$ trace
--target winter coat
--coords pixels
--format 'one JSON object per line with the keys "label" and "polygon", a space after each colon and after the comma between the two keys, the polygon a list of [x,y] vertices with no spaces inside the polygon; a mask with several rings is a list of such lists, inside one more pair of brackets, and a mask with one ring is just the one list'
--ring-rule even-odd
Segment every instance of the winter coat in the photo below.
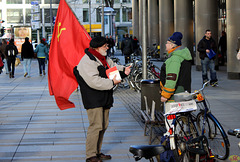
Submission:
{"label": "winter coat", "polygon": [[[9,43],[9,45],[7,45],[5,50],[5,54],[8,60],[9,59],[15,59],[18,53],[17,47],[13,44],[15,43]],[[10,55],[10,51],[14,51],[13,54],[14,55]]]}
{"label": "winter coat", "polygon": [[32,44],[29,42],[24,42],[22,45],[21,53],[21,57],[22,59],[25,58],[30,59],[28,58],[33,58],[34,57],[34,53]]}
{"label": "winter coat", "polygon": [[[211,50],[210,49],[212,49],[216,54],[217,52],[217,46],[215,40],[212,38],[210,38],[209,43],[210,43],[210,47],[211,48],[209,49],[206,37],[205,35],[200,41],[198,44],[197,51],[198,49],[199,55],[201,60],[204,60],[205,57],[208,57],[206,53],[206,49],[207,49]],[[217,58],[216,57],[216,56],[212,58],[213,59]]]}
{"label": "winter coat", "polygon": [[43,44],[41,42],[36,48],[34,51],[36,54],[37,52],[37,58],[46,58],[46,56],[48,53],[47,47]]}
{"label": "winter coat", "polygon": [[121,49],[123,54],[128,56],[132,54],[133,52],[133,44],[131,39],[129,38],[125,38],[122,43],[121,45]]}
{"label": "winter coat", "polygon": [[180,46],[181,47],[176,48],[174,51],[169,54],[170,56],[164,63],[161,68],[160,76],[160,80],[161,94],[164,97],[171,100],[173,99],[173,94],[182,92],[186,91],[191,92],[191,63],[192,57],[190,52],[188,48],[184,48]]}
{"label": "winter coat", "polygon": [[[89,109],[93,108],[102,107],[106,109],[111,108],[113,105],[113,91],[112,89],[114,85],[112,80],[107,78],[106,71],[107,67],[104,67],[100,60],[99,60],[94,56],[86,49],[85,52],[86,54],[84,55],[74,71],[75,71],[74,73],[80,86],[81,95],[82,95],[83,104],[85,108],[85,109]],[[119,71],[123,72],[124,70],[124,66],[120,65],[118,65],[111,60],[112,59],[107,58],[107,62],[110,67],[112,67],[116,66]],[[75,74],[77,68],[78,74]]]}

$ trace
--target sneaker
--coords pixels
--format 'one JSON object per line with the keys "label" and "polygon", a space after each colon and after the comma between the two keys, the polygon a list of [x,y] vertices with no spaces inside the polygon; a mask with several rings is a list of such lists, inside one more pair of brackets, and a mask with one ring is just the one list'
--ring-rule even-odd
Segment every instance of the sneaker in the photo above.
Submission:
{"label": "sneaker", "polygon": [[24,75],[25,78],[28,74],[27,71]]}
{"label": "sneaker", "polygon": [[45,70],[43,70],[43,75],[46,75]]}
{"label": "sneaker", "polygon": [[12,78],[12,74],[13,73],[9,72],[9,78]]}
{"label": "sneaker", "polygon": [[211,83],[211,86],[214,87],[218,87],[218,82],[215,82]]}
{"label": "sneaker", "polygon": [[42,74],[38,74],[41,76],[42,76]]}

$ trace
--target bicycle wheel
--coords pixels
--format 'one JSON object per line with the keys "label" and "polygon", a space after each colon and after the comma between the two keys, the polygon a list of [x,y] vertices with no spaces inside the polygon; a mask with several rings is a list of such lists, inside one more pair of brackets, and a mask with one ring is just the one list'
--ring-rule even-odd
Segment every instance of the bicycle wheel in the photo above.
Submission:
{"label": "bicycle wheel", "polygon": [[198,136],[196,127],[195,126],[187,116],[181,116],[177,117],[174,127],[174,137],[176,149],[172,151],[174,151],[174,156],[176,161],[181,162],[187,161],[191,161],[196,157],[191,157],[195,155],[193,155],[187,150],[186,145],[187,141],[189,141],[189,140],[197,137]]}
{"label": "bicycle wheel", "polygon": [[[141,89],[141,80],[143,79],[142,74],[142,72],[140,72],[137,74],[136,75],[134,79],[134,81],[136,88],[136,89],[140,91]],[[151,72],[149,70],[147,73],[147,79],[156,79],[155,75]]]}
{"label": "bicycle wheel", "polygon": [[[204,128],[204,135],[207,137],[208,141],[209,147],[211,151],[214,156],[219,159],[224,160],[229,156],[229,142],[227,136],[225,137],[222,135],[227,133],[223,132],[225,133],[221,132],[223,131],[215,121],[208,115],[207,116]],[[197,127],[199,131],[200,135],[202,133],[203,127],[204,116],[204,112],[200,112],[197,116]]]}

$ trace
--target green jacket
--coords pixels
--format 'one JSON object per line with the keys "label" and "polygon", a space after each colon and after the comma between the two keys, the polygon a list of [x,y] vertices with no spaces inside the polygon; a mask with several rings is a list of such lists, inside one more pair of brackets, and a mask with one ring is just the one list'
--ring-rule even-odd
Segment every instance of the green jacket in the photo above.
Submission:
{"label": "green jacket", "polygon": [[162,66],[161,69],[160,84],[162,93],[161,94],[164,98],[170,99],[174,93],[177,93],[187,91],[191,92],[191,63],[192,57],[190,52],[188,48],[185,48],[181,46],[175,48],[170,54],[169,52],[169,57]]}

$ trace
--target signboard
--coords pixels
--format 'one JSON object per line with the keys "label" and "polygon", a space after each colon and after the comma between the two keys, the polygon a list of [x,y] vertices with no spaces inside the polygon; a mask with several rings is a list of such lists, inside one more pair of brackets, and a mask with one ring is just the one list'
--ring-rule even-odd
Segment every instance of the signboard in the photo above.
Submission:
{"label": "signboard", "polygon": [[39,2],[37,1],[32,1],[31,4],[31,26],[33,30],[36,30],[41,28],[40,23],[40,19],[41,21],[40,16],[40,9]]}
{"label": "signboard", "polygon": [[25,38],[28,37],[31,42],[32,38],[31,27],[29,26],[22,26],[16,27],[18,26],[14,27],[14,39],[15,45],[16,45],[19,52],[21,52],[21,47],[24,42],[25,42]]}

